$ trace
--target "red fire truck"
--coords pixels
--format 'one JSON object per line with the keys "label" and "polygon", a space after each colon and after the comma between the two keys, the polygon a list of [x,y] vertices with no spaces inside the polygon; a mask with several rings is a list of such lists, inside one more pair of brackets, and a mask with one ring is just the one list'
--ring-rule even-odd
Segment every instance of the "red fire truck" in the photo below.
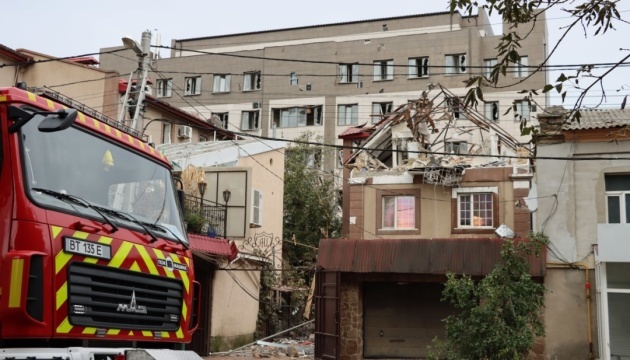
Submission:
{"label": "red fire truck", "polygon": [[[0,349],[0,360],[25,358],[52,359],[100,358],[90,347],[149,348],[174,348],[169,344],[190,342],[196,323],[198,285],[195,281],[191,255],[169,162],[163,155],[141,140],[125,132],[118,122],[102,122],[48,99],[17,88],[0,88]],[[111,358],[112,351],[103,350],[100,359]]]}

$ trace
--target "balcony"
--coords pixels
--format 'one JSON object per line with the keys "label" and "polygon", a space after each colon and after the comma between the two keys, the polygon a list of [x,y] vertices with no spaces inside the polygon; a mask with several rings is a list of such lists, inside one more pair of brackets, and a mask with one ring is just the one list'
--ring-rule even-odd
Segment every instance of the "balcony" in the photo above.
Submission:
{"label": "balcony", "polygon": [[214,238],[226,238],[226,230],[227,206],[203,198],[203,204],[201,198],[196,196],[186,194],[184,197],[184,214],[187,227],[187,232],[208,236]]}

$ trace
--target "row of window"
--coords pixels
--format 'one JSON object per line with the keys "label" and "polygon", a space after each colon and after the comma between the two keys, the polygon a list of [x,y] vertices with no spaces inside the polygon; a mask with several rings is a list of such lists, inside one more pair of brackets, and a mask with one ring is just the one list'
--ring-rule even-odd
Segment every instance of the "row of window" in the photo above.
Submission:
{"label": "row of window", "polygon": [[[455,227],[459,229],[492,229],[496,227],[495,221],[494,194],[490,192],[482,192],[480,193],[462,193],[457,195],[457,214]],[[398,231],[416,231],[419,227],[418,220],[419,222],[418,210],[419,198],[415,195],[399,195],[395,196],[381,196],[381,211],[380,226],[379,230],[389,231],[393,230]]]}
{"label": "row of window", "polygon": [[[304,106],[285,108],[272,108],[273,118],[272,126],[278,128],[292,128],[310,126],[319,126],[323,125],[323,107],[320,105],[309,105]],[[338,126],[345,126],[358,125],[359,121],[359,108],[358,104],[344,104],[338,105],[337,112]],[[253,130],[260,129],[260,116],[258,110],[250,110],[241,112],[241,130]],[[376,123],[388,115],[392,114],[393,108],[393,102],[373,102],[370,116],[372,123]],[[515,105],[517,109],[514,113],[514,120],[519,121],[523,119],[529,120],[531,112],[536,112],[536,105],[531,106],[527,101],[517,101]],[[495,101],[484,103],[484,115],[489,119],[495,121],[499,121],[499,103]],[[218,121],[222,123],[224,129],[228,129],[229,123],[229,114],[226,112],[217,112],[212,115]],[[458,109],[458,105],[449,101],[450,110],[455,118],[460,118],[462,115]]]}
{"label": "row of window", "polygon": [[[462,54],[445,55],[444,71],[445,75],[467,74],[467,54]],[[416,57],[408,59],[408,79],[429,77],[430,73],[429,57]],[[378,60],[373,62],[373,81],[394,80],[394,60]],[[359,83],[359,63],[345,63],[338,65],[337,83]],[[243,81],[241,85],[241,91],[253,91],[261,89],[261,71],[251,71],[243,73]],[[229,93],[231,89],[231,74],[213,74],[212,93]],[[184,78],[184,95],[188,96],[201,94],[201,76],[193,76]],[[158,79],[157,82],[156,97],[172,97],[172,79]],[[528,69],[528,56],[522,56],[514,68],[514,77],[525,77],[529,74]],[[485,59],[484,64],[484,75],[490,77],[491,70],[497,63],[497,59]],[[297,73],[293,72],[289,76],[289,83],[293,86],[298,84]]]}

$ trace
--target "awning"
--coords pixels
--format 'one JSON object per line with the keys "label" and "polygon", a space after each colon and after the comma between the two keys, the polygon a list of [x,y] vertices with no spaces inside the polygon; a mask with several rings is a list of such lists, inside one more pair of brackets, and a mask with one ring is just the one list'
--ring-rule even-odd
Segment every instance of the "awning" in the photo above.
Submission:
{"label": "awning", "polygon": [[[444,274],[451,272],[473,276],[483,276],[488,274],[499,261],[502,242],[501,238],[447,238],[443,239],[324,239],[320,240],[317,262],[318,268],[354,273],[388,273],[411,274]],[[529,256],[531,276],[539,277],[544,276],[546,267],[546,252],[539,257]],[[515,241],[529,241],[523,238]]]}
{"label": "awning", "polygon": [[190,242],[190,249],[193,251],[214,255],[224,256],[228,257],[228,260],[235,258],[238,253],[237,247],[225,239],[218,239],[196,234],[188,233],[188,238]]}

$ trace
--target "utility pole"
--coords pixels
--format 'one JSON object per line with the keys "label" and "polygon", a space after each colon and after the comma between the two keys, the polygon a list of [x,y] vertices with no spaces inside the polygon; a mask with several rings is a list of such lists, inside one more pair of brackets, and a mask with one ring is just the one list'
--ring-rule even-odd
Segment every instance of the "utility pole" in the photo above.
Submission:
{"label": "utility pole", "polygon": [[123,105],[119,114],[119,121],[124,122],[128,113],[129,115],[130,127],[134,128],[141,133],[143,132],[143,118],[144,108],[143,104],[145,97],[148,73],[151,63],[150,49],[151,41],[151,32],[147,30],[142,33],[141,44],[129,37],[121,38],[125,47],[134,50],[138,58],[138,66],[136,70],[130,74],[126,92],[123,101]]}

